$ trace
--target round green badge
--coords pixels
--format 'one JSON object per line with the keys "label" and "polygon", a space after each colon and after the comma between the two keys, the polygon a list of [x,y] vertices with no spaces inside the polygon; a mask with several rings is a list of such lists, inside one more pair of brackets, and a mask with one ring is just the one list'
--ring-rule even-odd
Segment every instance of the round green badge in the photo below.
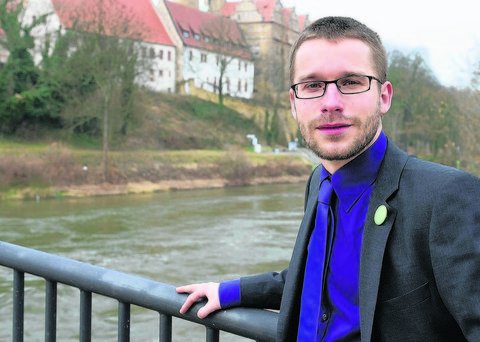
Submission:
{"label": "round green badge", "polygon": [[375,224],[379,226],[383,224],[385,221],[387,217],[388,211],[386,206],[384,205],[380,205],[376,210],[375,212],[374,219]]}

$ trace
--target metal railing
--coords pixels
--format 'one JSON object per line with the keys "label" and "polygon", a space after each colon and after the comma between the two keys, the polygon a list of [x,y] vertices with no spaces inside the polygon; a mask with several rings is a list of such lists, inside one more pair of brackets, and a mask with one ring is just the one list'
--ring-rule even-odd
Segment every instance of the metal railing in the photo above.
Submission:
{"label": "metal railing", "polygon": [[25,273],[40,277],[45,279],[45,341],[56,341],[57,319],[57,284],[63,284],[80,289],[80,324],[79,341],[91,341],[92,325],[92,293],[118,300],[118,341],[130,341],[130,306],[136,305],[159,313],[159,341],[165,342],[172,341],[172,317],[177,317],[206,326],[206,341],[220,341],[219,332],[223,331],[258,341],[275,341],[277,313],[271,311],[247,308],[236,308],[220,311],[204,319],[200,319],[195,315],[202,304],[196,304],[186,315],[180,315],[179,310],[187,295],[176,293],[174,286],[157,282],[141,277],[104,268],[0,241],[0,265],[13,269],[13,296],[12,339],[16,342],[22,342],[24,334],[24,311]]}

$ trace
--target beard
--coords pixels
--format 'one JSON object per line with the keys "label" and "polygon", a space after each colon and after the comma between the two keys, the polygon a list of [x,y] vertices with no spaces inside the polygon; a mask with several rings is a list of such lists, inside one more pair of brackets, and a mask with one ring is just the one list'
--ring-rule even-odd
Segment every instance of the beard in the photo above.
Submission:
{"label": "beard", "polygon": [[[311,122],[304,124],[299,123],[299,128],[308,148],[314,152],[320,159],[329,161],[342,160],[347,160],[356,156],[366,149],[374,139],[380,125],[382,116],[378,104],[374,113],[366,118],[364,122],[357,118],[349,119],[340,114],[323,116],[321,120],[312,120]],[[322,143],[315,139],[315,132],[320,122],[331,122],[339,119],[342,122],[348,122],[357,127],[361,128],[360,134],[347,146],[343,148],[339,147],[334,149],[323,148]],[[334,136],[330,138],[332,142],[336,140],[340,141],[343,138]]]}

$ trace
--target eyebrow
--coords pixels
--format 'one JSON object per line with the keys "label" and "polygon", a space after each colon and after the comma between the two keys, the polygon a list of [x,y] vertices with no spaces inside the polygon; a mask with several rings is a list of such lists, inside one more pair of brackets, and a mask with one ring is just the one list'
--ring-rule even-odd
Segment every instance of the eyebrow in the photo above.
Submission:
{"label": "eyebrow", "polygon": [[[295,83],[299,83],[311,81],[329,81],[328,79],[315,77],[314,78],[313,74],[308,74],[303,77],[299,78],[297,82]],[[335,78],[333,79],[339,79],[344,77],[353,76],[368,75],[368,73],[358,72],[348,71],[341,74]]]}

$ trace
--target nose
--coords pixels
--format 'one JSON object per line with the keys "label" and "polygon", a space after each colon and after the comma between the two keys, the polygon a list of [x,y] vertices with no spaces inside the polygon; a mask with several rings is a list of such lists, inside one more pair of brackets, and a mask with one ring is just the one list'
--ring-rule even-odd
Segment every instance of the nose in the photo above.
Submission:
{"label": "nose", "polygon": [[343,100],[342,96],[335,83],[331,83],[326,85],[325,94],[321,98],[321,109],[322,113],[335,112],[343,112]]}

